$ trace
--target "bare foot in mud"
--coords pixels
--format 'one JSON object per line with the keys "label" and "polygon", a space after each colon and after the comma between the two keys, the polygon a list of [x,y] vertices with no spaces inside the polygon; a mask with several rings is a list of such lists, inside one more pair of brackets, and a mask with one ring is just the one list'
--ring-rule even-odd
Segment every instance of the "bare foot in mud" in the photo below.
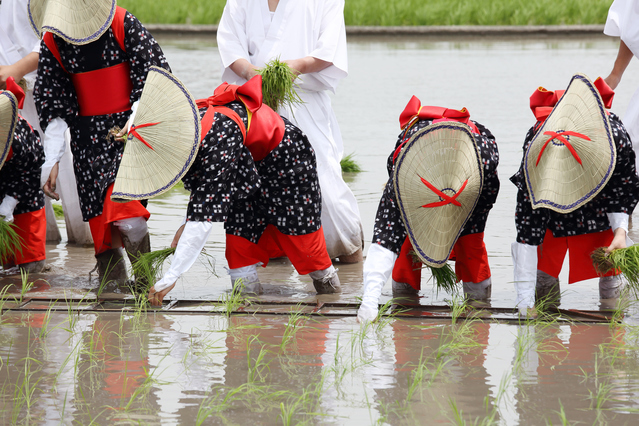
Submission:
{"label": "bare foot in mud", "polygon": [[148,300],[152,306],[162,306],[162,303],[165,296],[174,288],[176,283],[174,282],[173,284],[162,290],[156,292],[154,286],[149,289]]}

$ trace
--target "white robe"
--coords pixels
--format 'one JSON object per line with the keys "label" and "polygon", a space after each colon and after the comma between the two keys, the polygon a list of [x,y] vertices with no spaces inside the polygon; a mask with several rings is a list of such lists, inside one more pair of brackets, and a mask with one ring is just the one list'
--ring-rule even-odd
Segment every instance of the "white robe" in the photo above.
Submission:
{"label": "white robe", "polygon": [[[609,10],[607,19],[604,30],[605,35],[619,37],[627,45],[635,57],[639,58],[639,1],[635,0],[615,0]],[[628,132],[633,143],[634,150],[637,155],[636,165],[639,170],[639,88],[631,99],[625,114],[623,118],[623,122]]]}
{"label": "white robe", "polygon": [[[33,51],[38,52],[40,40],[30,26],[28,16],[28,0],[3,0],[0,4],[0,65],[10,65],[18,61]],[[68,241],[80,244],[93,244],[88,224],[83,222],[80,210],[75,178],[72,166],[72,158],[69,148],[61,159],[57,184],[57,189],[60,194],[66,222]],[[24,76],[28,87],[21,115],[43,136],[39,123],[39,118],[36,110],[32,92],[36,76],[36,70]],[[47,241],[59,241],[61,237],[58,229],[50,199],[45,197],[45,205],[47,221]]]}
{"label": "white robe", "polygon": [[322,222],[328,253],[331,258],[352,254],[362,247],[363,235],[359,211],[355,197],[342,178],[340,162],[343,154],[343,143],[337,121],[331,106],[328,90],[334,92],[340,80],[347,76],[347,56],[345,28],[343,14],[344,0],[281,0],[273,15],[269,10],[267,0],[228,0],[218,28],[217,41],[223,68],[223,80],[233,84],[241,84],[246,81],[237,75],[228,67],[241,57],[259,68],[275,57],[281,60],[294,59],[311,56],[333,64],[320,72],[301,75],[298,93],[304,103],[292,111],[284,110],[278,112],[289,119],[307,135],[315,151],[320,185],[322,193]]}

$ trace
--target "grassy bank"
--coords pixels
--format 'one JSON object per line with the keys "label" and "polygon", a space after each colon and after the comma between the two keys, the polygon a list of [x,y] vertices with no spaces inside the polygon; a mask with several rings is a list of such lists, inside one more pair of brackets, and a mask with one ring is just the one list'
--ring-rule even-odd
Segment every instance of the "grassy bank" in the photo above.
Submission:
{"label": "grassy bank", "polygon": [[[357,26],[468,25],[551,25],[604,24],[612,0],[427,0],[394,0],[385,2],[378,0],[346,0],[345,13],[346,24]],[[128,9],[144,23],[188,24],[218,24],[226,0],[119,0],[118,4]]]}

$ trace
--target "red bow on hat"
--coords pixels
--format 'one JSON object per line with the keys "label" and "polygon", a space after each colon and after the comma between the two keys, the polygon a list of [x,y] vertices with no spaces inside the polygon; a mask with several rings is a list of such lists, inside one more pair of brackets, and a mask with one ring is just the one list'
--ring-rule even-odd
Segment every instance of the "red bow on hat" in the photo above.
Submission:
{"label": "red bow on hat", "polygon": [[[564,94],[565,90],[550,91],[540,86],[530,97],[530,107],[538,122],[544,122],[556,104]],[[611,107],[614,96],[615,93],[601,77],[600,77],[595,80],[594,85],[598,90],[606,109]]]}
{"label": "red bow on hat", "polygon": [[14,77],[9,77],[6,81],[6,89],[14,94],[18,102],[18,109],[22,109],[23,107],[25,95],[24,91],[15,81]]}
{"label": "red bow on hat", "polygon": [[430,119],[438,122],[441,121],[455,121],[467,124],[470,124],[469,119],[470,115],[467,109],[465,108],[458,110],[434,106],[422,106],[420,101],[416,96],[412,96],[404,110],[401,114],[399,119],[401,128],[405,128],[414,119]]}
{"label": "red bow on hat", "polygon": [[[463,123],[468,125],[474,133],[480,133],[475,125],[469,118],[470,114],[466,108],[458,110],[434,106],[422,106],[420,101],[417,97],[413,95],[404,110],[400,115],[399,119],[401,128],[408,130],[408,126],[415,120],[433,120],[433,123],[448,121],[454,121]],[[393,163],[406,142],[406,138],[395,151],[393,158]]]}

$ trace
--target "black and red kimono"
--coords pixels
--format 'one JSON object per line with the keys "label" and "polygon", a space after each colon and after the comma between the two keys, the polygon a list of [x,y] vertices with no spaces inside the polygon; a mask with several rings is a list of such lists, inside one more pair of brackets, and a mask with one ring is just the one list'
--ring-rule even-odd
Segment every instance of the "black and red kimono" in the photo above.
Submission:
{"label": "black and red kimono", "polygon": [[406,142],[420,130],[435,122],[448,121],[456,121],[464,123],[470,127],[479,147],[484,171],[484,182],[478,202],[453,248],[450,259],[455,261],[455,271],[460,281],[478,283],[491,277],[490,269],[483,237],[487,217],[497,197],[500,185],[497,173],[499,158],[498,148],[494,137],[488,129],[479,123],[469,119],[468,110],[455,110],[439,107],[421,106],[417,98],[413,97],[400,117],[400,124],[403,129],[399,136],[395,147],[388,157],[387,164],[389,179],[380,200],[375,220],[372,243],[380,245],[398,255],[392,274],[393,281],[410,284],[416,291],[421,289],[421,263],[416,261],[411,253],[412,249],[401,214],[395,199],[395,191],[392,177],[396,158]]}
{"label": "black and red kimono", "polygon": [[18,265],[45,260],[46,256],[46,221],[44,205],[44,195],[40,185],[41,166],[44,162],[44,152],[39,136],[25,119],[18,116],[12,144],[7,158],[0,171],[0,201],[7,195],[15,198],[18,202],[13,212],[16,231],[21,239],[21,251],[15,252],[11,259],[1,259],[1,263],[5,265]]}
{"label": "black and red kimono", "polygon": [[127,11],[118,7],[110,28],[97,40],[84,45],[71,44],[50,33],[45,33],[41,45],[34,95],[43,131],[55,117],[63,119],[70,128],[74,168],[83,220],[89,222],[94,241],[96,255],[111,248],[110,224],[115,221],[135,217],[149,217],[149,213],[139,201],[117,203],[110,201],[110,195],[125,145],[107,137],[109,130],[115,127],[124,128],[131,113],[131,105],[139,99],[150,67],[154,65],[170,70],[160,46],[139,21]]}
{"label": "black and red kimono", "polygon": [[211,98],[198,100],[202,122],[203,140],[195,161],[183,179],[186,189],[191,191],[186,220],[224,222],[226,233],[226,257],[231,270],[262,262],[265,267],[271,257],[286,255],[301,275],[328,268],[332,265],[328,256],[321,224],[321,198],[313,149],[302,131],[262,103],[261,80],[256,78],[241,86],[222,84]]}

